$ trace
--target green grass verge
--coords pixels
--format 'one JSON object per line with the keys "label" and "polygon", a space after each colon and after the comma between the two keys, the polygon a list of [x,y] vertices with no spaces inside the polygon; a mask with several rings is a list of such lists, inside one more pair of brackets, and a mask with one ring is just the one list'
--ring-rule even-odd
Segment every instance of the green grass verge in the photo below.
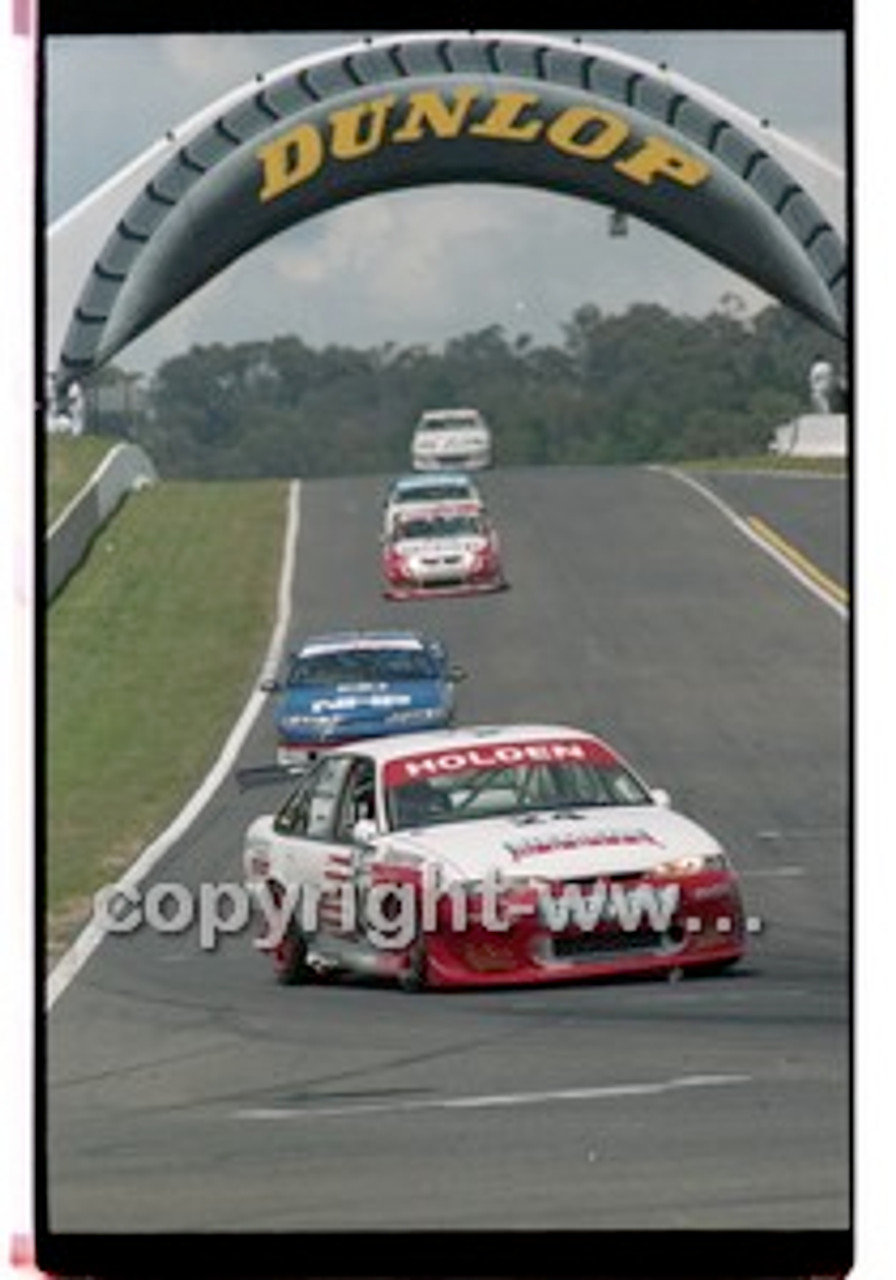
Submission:
{"label": "green grass verge", "polygon": [[46,801],[48,942],[51,954],[67,943],[87,917],[94,890],[120,874],[144,845],[172,819],[215,758],[255,679],[272,630],[286,514],[286,482],[261,481],[225,483],[164,482],[132,496],[96,539],[89,556],[48,611],[46,638]]}
{"label": "green grass verge", "polygon": [[764,454],[740,458],[717,458],[687,461],[673,464],[684,469],[705,470],[761,470],[771,472],[810,472],[837,475],[847,475],[850,461],[846,458],[820,458],[768,455]]}
{"label": "green grass verge", "polygon": [[88,480],[103,459],[120,441],[106,437],[92,436],[71,437],[50,435],[46,439],[45,501],[46,523],[48,528]]}

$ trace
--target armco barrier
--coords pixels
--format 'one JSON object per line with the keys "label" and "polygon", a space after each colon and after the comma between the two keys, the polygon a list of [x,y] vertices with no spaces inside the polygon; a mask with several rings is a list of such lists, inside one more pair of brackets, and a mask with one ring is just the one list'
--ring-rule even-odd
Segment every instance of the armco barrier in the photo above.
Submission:
{"label": "armco barrier", "polygon": [[122,443],[113,448],[87,482],[54,523],[46,536],[46,600],[48,604],[84,557],[94,536],[117,508],[128,493],[157,479],[157,472],[151,460],[139,446]]}

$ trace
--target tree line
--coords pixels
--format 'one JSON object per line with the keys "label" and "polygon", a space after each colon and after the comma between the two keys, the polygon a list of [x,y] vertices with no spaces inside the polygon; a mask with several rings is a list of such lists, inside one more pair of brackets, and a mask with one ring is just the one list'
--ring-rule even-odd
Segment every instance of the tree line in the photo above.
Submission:
{"label": "tree line", "polygon": [[315,350],[295,334],[235,344],[198,345],[158,366],[139,398],[108,395],[110,387],[133,384],[133,377],[112,366],[85,382],[90,432],[133,438],[149,452],[162,474],[171,478],[240,478],[393,472],[408,469],[410,432],[423,409],[475,405],[494,429],[497,462],[502,465],[603,464],[662,462],[765,453],[774,428],[809,409],[807,374],[814,357],[821,354],[843,369],[842,344],[799,315],[774,303],[748,319],[731,298],[720,309],[700,319],[671,313],[659,305],[640,304],[613,316],[590,304],[579,307],[561,328],[562,342],[539,346],[526,334],[511,336],[498,324],[448,340],[440,350],[390,343],[364,349],[330,345]]}

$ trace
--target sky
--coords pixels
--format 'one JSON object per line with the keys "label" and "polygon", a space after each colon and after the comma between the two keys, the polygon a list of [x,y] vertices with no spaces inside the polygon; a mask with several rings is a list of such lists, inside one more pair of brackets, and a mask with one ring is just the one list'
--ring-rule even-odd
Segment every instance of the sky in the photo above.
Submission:
{"label": "sky", "polygon": [[[769,303],[768,295],[679,242],[634,219],[625,238],[609,237],[607,210],[552,193],[484,184],[417,189],[368,197],[293,227],[241,259],[115,357],[118,365],[144,374],[196,343],[232,343],[295,333],[313,347],[334,343],[359,347],[424,345],[437,348],[451,337],[500,324],[511,338],[524,332],[540,343],[562,342],[562,327],[581,304],[596,304],[605,314],[622,312],[635,302],[654,302],[676,312],[705,316],[733,292],[750,313]],[[296,33],[57,36],[45,39],[45,197],[48,221],[54,221],[168,131],[260,71],[270,71],[306,53],[352,41],[362,34]],[[800,141],[834,167],[845,165],[847,56],[843,34],[834,31],[658,32],[585,31],[572,33],[655,63],[661,61]]]}

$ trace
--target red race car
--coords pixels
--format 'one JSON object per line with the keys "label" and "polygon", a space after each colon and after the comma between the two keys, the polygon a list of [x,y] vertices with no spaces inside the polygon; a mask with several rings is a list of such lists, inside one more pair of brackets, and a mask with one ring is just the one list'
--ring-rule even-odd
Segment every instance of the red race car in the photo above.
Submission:
{"label": "red race car", "polygon": [[405,516],[399,515],[383,543],[382,568],[385,595],[391,599],[409,599],[435,595],[458,595],[502,590],[506,585],[498,535],[486,512],[475,503],[460,503],[451,505],[440,505]]}
{"label": "red race car", "polygon": [[744,952],[746,927],[737,877],[719,842],[694,821],[671,810],[667,794],[650,790],[608,744],[590,734],[564,726],[522,725],[434,731],[347,745],[323,756],[276,813],[261,816],[247,829],[243,858],[247,884],[260,913],[260,946],[270,954],[279,981],[292,984],[327,969],[394,978],[407,989],[498,984],[530,984],[628,974],[725,968]]}

